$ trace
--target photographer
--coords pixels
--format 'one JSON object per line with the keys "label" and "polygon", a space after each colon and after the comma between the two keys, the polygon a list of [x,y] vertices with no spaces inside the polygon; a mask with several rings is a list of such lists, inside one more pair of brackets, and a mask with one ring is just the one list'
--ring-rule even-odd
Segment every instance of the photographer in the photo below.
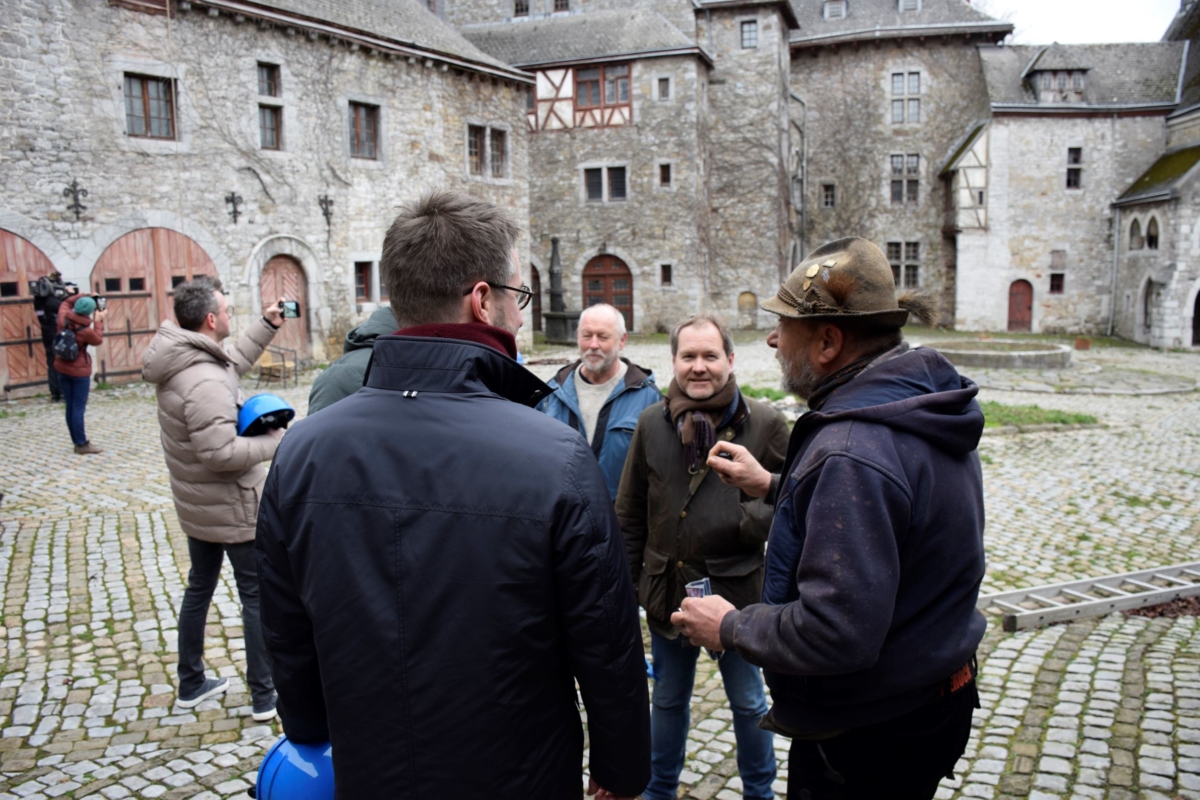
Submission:
{"label": "photographer", "polygon": [[58,330],[58,312],[64,300],[68,297],[79,293],[78,287],[73,284],[65,283],[57,270],[29,284],[34,300],[34,309],[40,325],[46,360],[48,376],[47,380],[52,402],[61,402],[63,398],[58,371],[54,367],[55,355],[53,349],[53,342]]}
{"label": "photographer", "polygon": [[57,332],[71,330],[78,348],[78,355],[69,361],[60,355],[55,356],[52,367],[58,374],[58,380],[62,396],[66,403],[66,421],[74,446],[75,453],[82,455],[102,453],[102,449],[94,446],[88,439],[85,432],[84,419],[92,372],[92,360],[88,351],[88,345],[100,345],[103,338],[103,320],[106,312],[98,309],[96,299],[90,296],[73,295],[62,300],[57,313]]}

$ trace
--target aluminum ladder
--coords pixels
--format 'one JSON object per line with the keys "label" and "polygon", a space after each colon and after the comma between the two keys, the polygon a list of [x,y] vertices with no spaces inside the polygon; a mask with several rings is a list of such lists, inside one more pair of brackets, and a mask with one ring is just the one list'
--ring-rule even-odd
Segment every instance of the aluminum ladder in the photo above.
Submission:
{"label": "aluminum ladder", "polygon": [[1010,632],[1065,621],[1103,615],[1113,612],[1156,605],[1180,598],[1200,595],[1200,561],[1182,564],[979,596],[978,610],[1003,615],[1003,630]]}

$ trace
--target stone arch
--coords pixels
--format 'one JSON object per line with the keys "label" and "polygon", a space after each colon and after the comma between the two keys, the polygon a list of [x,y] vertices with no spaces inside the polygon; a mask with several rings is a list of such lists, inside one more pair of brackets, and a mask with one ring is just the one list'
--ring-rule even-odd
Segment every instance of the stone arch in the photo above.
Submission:
{"label": "stone arch", "polygon": [[35,302],[29,284],[53,272],[57,268],[42,250],[28,239],[6,229],[0,228],[0,297],[4,298],[0,306],[0,385],[6,397],[12,392],[26,394],[34,392],[46,382],[48,374],[41,320],[35,309]]}
{"label": "stone arch", "polygon": [[1191,346],[1200,346],[1200,278],[1197,278],[1192,284],[1188,291],[1184,308],[1184,319],[1182,327],[1184,336],[1191,334]]}
{"label": "stone arch", "polygon": [[228,253],[218,240],[204,227],[171,211],[161,210],[145,210],[128,213],[96,231],[85,244],[78,258],[82,279],[87,280],[95,264],[112,244],[122,237],[136,230],[147,228],[161,228],[181,234],[194,241],[209,256],[222,282],[231,282],[234,278]]}
{"label": "stone arch", "polygon": [[1144,243],[1140,222],[1136,217],[1132,220],[1129,231],[1128,250],[1139,250],[1143,249]]}
{"label": "stone arch", "polygon": [[1150,250],[1158,250],[1160,238],[1159,224],[1156,216],[1151,215],[1147,224],[1145,238],[1146,247]]}
{"label": "stone arch", "polygon": [[634,312],[634,296],[632,274],[627,264],[612,254],[606,253],[594,256],[585,266],[581,274],[581,293],[583,310],[600,302],[611,305],[624,314],[627,330],[632,330],[636,319]]}
{"label": "stone arch", "polygon": [[1135,340],[1144,342],[1151,340],[1154,321],[1154,293],[1156,284],[1152,275],[1147,274],[1143,280],[1138,295],[1139,302],[1137,308],[1138,319],[1135,328]]}
{"label": "stone arch", "polygon": [[250,289],[250,305],[246,312],[239,311],[238,318],[248,322],[257,317],[263,302],[261,295],[261,279],[263,271],[269,261],[277,256],[286,256],[296,263],[304,276],[307,297],[301,300],[308,307],[302,310],[309,324],[310,349],[314,340],[322,342],[332,323],[331,314],[324,297],[324,269],[317,253],[308,243],[297,237],[286,234],[277,234],[259,241],[252,249],[243,269],[242,284]]}
{"label": "stone arch", "polygon": [[5,230],[29,242],[44,254],[65,279],[74,282],[79,278],[86,280],[87,272],[90,268],[90,262],[86,264],[81,275],[77,267],[78,259],[72,257],[51,232],[23,215],[7,209],[0,209],[0,228]]}

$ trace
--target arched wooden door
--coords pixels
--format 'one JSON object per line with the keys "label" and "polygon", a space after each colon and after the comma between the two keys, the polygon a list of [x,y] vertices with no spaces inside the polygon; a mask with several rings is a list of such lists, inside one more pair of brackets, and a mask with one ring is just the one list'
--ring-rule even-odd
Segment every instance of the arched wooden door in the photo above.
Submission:
{"label": "arched wooden door", "polygon": [[533,318],[533,323],[532,330],[540,333],[543,329],[540,275],[535,265],[530,264],[529,285],[533,293],[531,305],[531,314]]}
{"label": "arched wooden door", "polygon": [[757,326],[757,321],[758,301],[756,295],[752,292],[747,291],[741,293],[738,298],[738,325],[739,329],[748,330],[754,330]]}
{"label": "arched wooden door", "polygon": [[631,272],[625,263],[620,259],[610,255],[600,255],[588,262],[583,271],[584,307],[605,303],[613,305],[624,315],[628,331],[634,330],[633,306],[633,292]]}
{"label": "arched wooden door", "polygon": [[311,311],[308,307],[307,282],[303,271],[298,262],[287,256],[275,256],[266,263],[260,278],[260,295],[263,305],[280,297],[289,300],[296,300],[300,302],[301,314],[300,319],[289,319],[273,340],[272,345],[296,351],[298,359],[307,359],[310,353],[309,340]]}
{"label": "arched wooden door", "polygon": [[1032,285],[1027,280],[1017,280],[1010,284],[1008,310],[1007,331],[1030,331],[1032,320],[1033,290]]}
{"label": "arched wooden door", "polygon": [[1198,293],[1194,306],[1192,328],[1192,344],[1195,346],[1200,346],[1200,293]]}
{"label": "arched wooden door", "polygon": [[100,257],[91,273],[91,291],[108,299],[104,340],[94,359],[100,378],[108,382],[122,382],[140,378],[143,353],[163,320],[173,320],[173,287],[200,275],[217,276],[215,265],[200,245],[185,235],[164,228],[147,228],[134,231],[113,242]]}
{"label": "arched wooden door", "polygon": [[18,389],[38,386],[46,381],[47,372],[40,324],[34,310],[32,295],[28,284],[53,271],[53,265],[39,249],[28,241],[7,231],[0,230],[0,383],[5,393]]}

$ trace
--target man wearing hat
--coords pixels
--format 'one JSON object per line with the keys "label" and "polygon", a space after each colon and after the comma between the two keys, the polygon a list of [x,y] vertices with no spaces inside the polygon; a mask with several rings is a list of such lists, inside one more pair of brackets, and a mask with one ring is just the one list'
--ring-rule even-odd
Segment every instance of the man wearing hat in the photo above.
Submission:
{"label": "man wearing hat", "polygon": [[775,506],[761,603],[738,610],[720,597],[686,598],[672,620],[692,642],[708,648],[732,650],[763,669],[775,704],[762,724],[791,738],[788,798],[812,800],[878,798],[929,800],[965,750],[977,697],[973,656],[987,624],[975,606],[984,571],[982,475],[976,449],[984,424],[974,385],[933,349],[910,349],[899,331],[911,312],[927,323],[933,313],[920,295],[896,297],[891,269],[880,249],[863,238],[834,241],[816,250],[761,307],[781,316],[767,343],[777,348],[785,388],[807,402],[811,410],[795,424],[782,474],[772,475],[739,446],[719,441],[710,452],[709,466],[749,496],[764,497]]}

